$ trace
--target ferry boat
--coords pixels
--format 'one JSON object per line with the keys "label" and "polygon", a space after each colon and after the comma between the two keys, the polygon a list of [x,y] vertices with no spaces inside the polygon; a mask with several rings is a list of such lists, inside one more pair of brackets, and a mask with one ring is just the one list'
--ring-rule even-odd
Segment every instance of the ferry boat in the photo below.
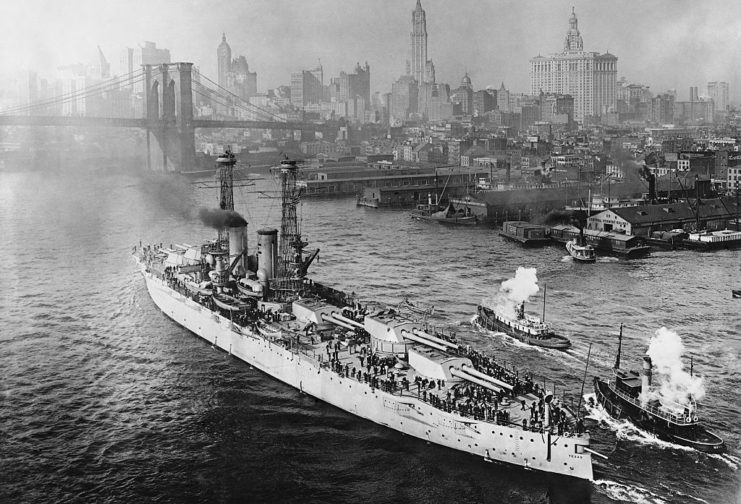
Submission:
{"label": "ferry boat", "polygon": [[565,350],[571,347],[571,343],[566,337],[555,334],[551,327],[539,318],[525,314],[524,301],[516,308],[516,319],[511,319],[492,309],[481,305],[477,309],[477,323],[486,329],[493,331],[500,331],[526,344],[560,350]]}
{"label": "ferry boat", "polygon": [[[297,229],[296,208],[301,189],[296,184],[296,164],[286,160],[281,166],[281,183],[283,200],[280,244],[275,229],[259,230],[256,251],[250,255],[244,243],[244,221],[219,229],[219,238],[197,246],[168,247],[141,244],[133,250],[147,289],[155,305],[171,319],[222,350],[290,386],[359,417],[425,441],[466,452],[489,462],[500,462],[542,472],[588,480],[593,478],[590,435],[564,403],[522,374],[503,368],[492,358],[437,334],[429,334],[421,324],[389,309],[371,311],[343,292],[307,278],[307,270],[315,254],[304,257],[305,243]],[[231,159],[219,157],[222,192],[228,184]],[[186,280],[200,285],[206,277],[211,280],[212,295],[184,287]],[[262,296],[243,296],[237,285],[253,287],[252,279],[262,286]],[[543,406],[538,421],[532,421],[531,412],[520,405],[541,402]],[[246,305],[234,311],[232,302],[225,310],[215,300],[225,301],[227,295]],[[221,197],[221,208],[230,211],[228,197]]]}
{"label": "ferry boat", "polygon": [[643,357],[643,367],[641,375],[633,370],[624,370],[620,368],[620,358],[622,338],[622,325],[621,327],[618,351],[614,368],[614,379],[606,381],[594,376],[594,388],[596,400],[608,414],[617,419],[626,419],[641,429],[665,441],[693,448],[703,452],[716,453],[724,451],[725,443],[721,438],[704,427],[697,416],[697,406],[693,400],[689,400],[684,404],[662,404],[657,400],[646,400],[652,385],[652,361],[648,355]]}

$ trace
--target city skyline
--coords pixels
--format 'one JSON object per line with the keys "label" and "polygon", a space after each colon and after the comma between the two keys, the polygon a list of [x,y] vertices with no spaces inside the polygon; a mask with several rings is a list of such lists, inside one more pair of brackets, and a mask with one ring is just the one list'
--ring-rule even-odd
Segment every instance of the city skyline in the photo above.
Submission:
{"label": "city skyline", "polygon": [[[405,72],[406,61],[410,59],[410,20],[417,1],[343,1],[325,0],[311,3],[256,1],[247,5],[229,0],[178,2],[171,0],[155,0],[136,8],[117,0],[102,5],[86,0],[67,5],[38,0],[2,6],[0,61],[9,72],[25,67],[49,76],[59,66],[89,61],[100,46],[115,73],[121,73],[118,62],[121,50],[151,40],[171,52],[173,61],[193,61],[207,77],[217,78],[216,49],[225,32],[234,54],[244,54],[252,71],[257,71],[259,91],[290,84],[290,73],[314,67],[321,60],[326,76],[352,70],[357,62],[368,62],[373,70],[371,91],[389,92],[394,81]],[[536,56],[561,52],[573,5],[586,51],[614,53],[620,60],[618,77],[650,86],[653,94],[676,88],[679,99],[687,99],[690,85],[698,87],[703,94],[709,81],[724,81],[730,83],[730,100],[738,103],[741,84],[739,57],[733,48],[741,36],[723,19],[741,13],[741,7],[713,0],[699,9],[689,1],[661,1],[643,5],[633,1],[620,5],[607,2],[506,2],[496,5],[464,0],[453,5],[439,0],[421,0],[426,13],[428,41],[427,58],[435,62],[437,81],[457,85],[467,71],[476,89],[504,84],[514,92],[529,92],[529,60]]]}

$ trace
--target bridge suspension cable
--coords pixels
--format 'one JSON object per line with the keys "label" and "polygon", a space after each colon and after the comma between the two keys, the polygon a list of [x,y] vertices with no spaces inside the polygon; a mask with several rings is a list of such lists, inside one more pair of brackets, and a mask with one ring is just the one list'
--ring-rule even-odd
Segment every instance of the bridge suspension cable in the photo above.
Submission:
{"label": "bridge suspension cable", "polygon": [[246,112],[254,117],[265,121],[272,120],[274,116],[268,116],[262,115],[256,110],[245,107],[242,103],[230,101],[229,97],[215,92],[209,88],[202,85],[198,86],[196,84],[193,88],[194,95],[195,94],[202,97],[207,101],[220,105],[226,108],[236,108]]}
{"label": "bridge suspension cable", "polygon": [[123,85],[128,86],[141,82],[145,76],[143,71],[136,71],[122,76],[117,76],[90,86],[77,90],[68,92],[54,97],[8,108],[0,111],[0,115],[21,114],[25,112],[29,112],[34,109],[52,107],[56,105],[60,105],[64,103],[101,95],[107,92],[118,89]]}
{"label": "bridge suspension cable", "polygon": [[[247,106],[260,111],[266,114],[273,119],[277,120],[280,122],[286,122],[285,119],[271,112],[249,102],[225,88],[221,86],[217,83],[205,76],[201,74],[201,77],[217,88],[219,90],[247,105]],[[202,83],[198,83],[202,85]]]}

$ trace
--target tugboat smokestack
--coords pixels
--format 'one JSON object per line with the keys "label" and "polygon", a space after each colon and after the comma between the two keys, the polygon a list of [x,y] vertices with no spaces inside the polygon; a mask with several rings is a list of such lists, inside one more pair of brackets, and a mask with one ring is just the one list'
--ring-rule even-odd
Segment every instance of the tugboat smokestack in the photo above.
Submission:
{"label": "tugboat smokestack", "polygon": [[641,393],[644,397],[648,394],[652,379],[652,361],[649,355],[645,355],[643,358],[642,383]]}

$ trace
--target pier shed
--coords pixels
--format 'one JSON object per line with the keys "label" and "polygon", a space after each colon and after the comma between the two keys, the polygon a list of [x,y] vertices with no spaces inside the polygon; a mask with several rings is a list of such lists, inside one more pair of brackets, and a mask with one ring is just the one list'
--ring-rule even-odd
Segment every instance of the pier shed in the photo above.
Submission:
{"label": "pier shed", "polygon": [[648,237],[655,231],[665,231],[675,229],[701,229],[716,230],[726,228],[729,222],[734,219],[739,210],[733,198],[715,198],[706,200],[683,202],[679,203],[611,208],[589,217],[587,221],[587,229],[599,231],[623,233],[627,235]]}

